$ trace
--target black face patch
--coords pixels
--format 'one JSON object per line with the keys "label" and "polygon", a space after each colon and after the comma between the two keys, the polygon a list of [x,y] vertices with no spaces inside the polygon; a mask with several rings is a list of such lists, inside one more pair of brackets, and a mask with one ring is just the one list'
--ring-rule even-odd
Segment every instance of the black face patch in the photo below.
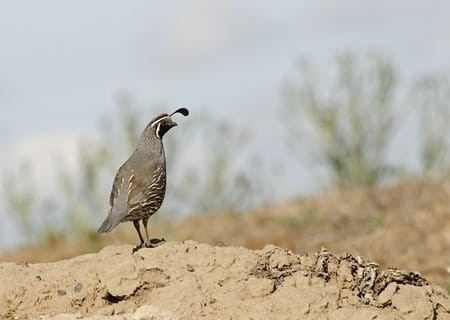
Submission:
{"label": "black face patch", "polygon": [[151,126],[155,126],[155,132],[156,136],[160,139],[162,138],[165,132],[167,132],[168,131],[164,129],[164,124],[166,120],[167,117],[168,119],[168,115],[164,114],[163,114],[153,119]]}
{"label": "black face patch", "polygon": [[161,139],[167,131],[168,131],[175,125],[176,125],[171,119],[169,116],[167,116],[154,123],[155,127],[155,133],[157,137],[157,138]]}

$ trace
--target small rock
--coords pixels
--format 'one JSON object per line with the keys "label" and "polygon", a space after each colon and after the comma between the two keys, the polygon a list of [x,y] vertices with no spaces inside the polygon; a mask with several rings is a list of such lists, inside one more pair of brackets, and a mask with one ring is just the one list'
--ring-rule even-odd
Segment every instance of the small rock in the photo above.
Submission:
{"label": "small rock", "polygon": [[159,282],[155,282],[154,286],[156,287],[154,288],[159,288],[167,286],[166,285],[166,284]]}
{"label": "small rock", "polygon": [[58,289],[57,292],[57,293],[59,296],[63,296],[66,295],[66,291],[62,289]]}
{"label": "small rock", "polygon": [[71,302],[71,306],[74,307],[78,308],[82,306],[83,304],[84,299],[73,299]]}
{"label": "small rock", "polygon": [[290,265],[289,257],[286,255],[280,255],[278,258],[276,267],[278,270],[282,270],[285,267]]}
{"label": "small rock", "polygon": [[409,315],[413,318],[427,319],[431,319],[433,315],[433,306],[431,302],[427,299],[426,294],[426,289],[423,287],[418,287],[410,285],[399,285],[399,288],[392,298],[392,306],[397,309],[401,312]]}
{"label": "small rock", "polygon": [[273,292],[274,288],[274,284],[272,280],[263,278],[257,278],[251,277],[253,278],[249,278],[246,284],[247,288],[249,291],[252,297],[261,297],[266,296]]}
{"label": "small rock", "polygon": [[191,264],[187,264],[186,267],[187,267],[187,271],[190,272],[194,272],[195,270]]}
{"label": "small rock", "polygon": [[398,286],[395,282],[391,282],[380,294],[377,301],[378,301],[378,303],[382,305],[386,305],[391,302],[391,300],[398,288]]}
{"label": "small rock", "polygon": [[74,291],[76,292],[80,292],[81,291],[83,286],[82,283],[78,282],[74,287]]}
{"label": "small rock", "polygon": [[214,246],[219,247],[224,247],[226,246],[224,242],[220,240],[218,241],[216,241],[214,245]]}

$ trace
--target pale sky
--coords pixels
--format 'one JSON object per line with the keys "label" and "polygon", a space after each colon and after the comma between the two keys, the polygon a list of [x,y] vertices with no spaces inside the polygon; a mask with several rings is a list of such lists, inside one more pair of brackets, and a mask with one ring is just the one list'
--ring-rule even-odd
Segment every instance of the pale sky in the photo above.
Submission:
{"label": "pale sky", "polygon": [[[284,133],[279,122],[279,112],[283,102],[279,91],[283,81],[294,72],[295,60],[306,55],[320,64],[329,63],[340,51],[349,50],[363,53],[369,49],[377,49],[392,58],[405,82],[423,73],[440,72],[450,74],[450,42],[447,37],[450,26],[450,1],[424,1],[368,1],[352,0],[330,1],[164,1],[55,1],[0,1],[0,166],[0,170],[9,170],[20,154],[27,153],[39,164],[44,177],[51,166],[47,153],[55,148],[69,154],[78,134],[94,131],[100,117],[116,109],[115,99],[120,90],[126,89],[139,101],[148,105],[189,106],[193,115],[205,110],[225,120],[250,126],[262,147],[271,146],[268,156],[286,151],[280,144]],[[300,185],[286,183],[284,196],[288,197],[309,192],[312,185],[308,173],[296,167],[294,171],[306,181]],[[0,247],[10,245],[6,235],[11,222],[6,222],[0,232]],[[286,162],[287,172],[295,162]]]}

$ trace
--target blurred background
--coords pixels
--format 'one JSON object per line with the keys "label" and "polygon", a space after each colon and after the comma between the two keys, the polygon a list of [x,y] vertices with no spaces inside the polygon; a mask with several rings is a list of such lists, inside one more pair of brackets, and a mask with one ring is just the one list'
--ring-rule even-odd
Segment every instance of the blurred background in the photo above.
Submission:
{"label": "blurred background", "polygon": [[109,235],[97,237],[96,230],[108,212],[108,197],[115,172],[133,150],[139,133],[155,115],[184,106],[190,109],[191,117],[178,119],[179,126],[164,137],[168,162],[168,189],[163,207],[150,221],[150,234],[172,240],[190,239],[259,248],[270,242],[303,253],[325,246],[333,250],[356,252],[387,266],[416,269],[450,289],[450,77],[450,4],[446,1],[290,1],[264,3],[257,1],[53,1],[0,1],[0,252],[0,259],[10,261],[50,261],[97,250],[110,243],[135,243],[137,238],[132,224],[122,224]]}

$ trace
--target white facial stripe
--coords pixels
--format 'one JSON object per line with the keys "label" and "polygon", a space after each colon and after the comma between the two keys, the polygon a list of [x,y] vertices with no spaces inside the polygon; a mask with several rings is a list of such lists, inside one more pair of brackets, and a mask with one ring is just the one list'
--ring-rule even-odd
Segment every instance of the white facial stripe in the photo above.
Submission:
{"label": "white facial stripe", "polygon": [[156,135],[160,140],[161,138],[159,134],[161,124],[159,121],[155,131],[156,133]]}
{"label": "white facial stripe", "polygon": [[161,117],[163,118],[159,119],[153,123],[151,125],[152,128],[155,124],[157,124],[164,119],[170,116],[164,116],[166,117]]}

